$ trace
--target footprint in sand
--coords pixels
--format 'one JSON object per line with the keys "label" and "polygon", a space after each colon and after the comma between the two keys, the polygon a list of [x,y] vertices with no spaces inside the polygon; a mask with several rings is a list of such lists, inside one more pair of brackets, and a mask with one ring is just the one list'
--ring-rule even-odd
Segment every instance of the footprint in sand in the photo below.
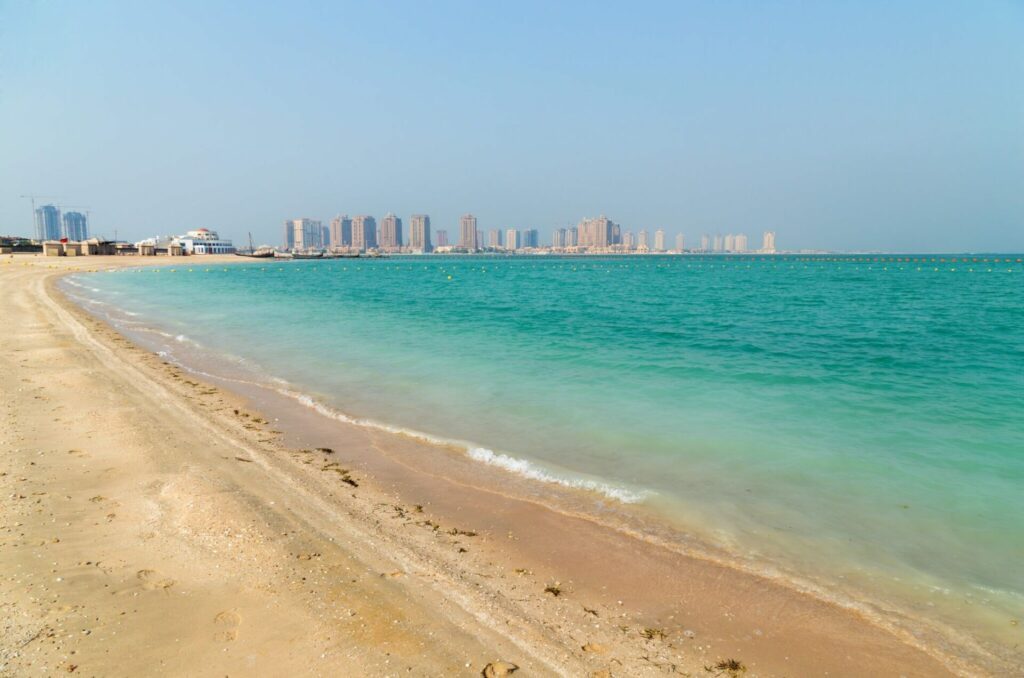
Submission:
{"label": "footprint in sand", "polygon": [[145,590],[167,590],[175,584],[175,580],[164,577],[158,572],[154,570],[144,569],[138,571],[136,576]]}
{"label": "footprint in sand", "polygon": [[235,611],[228,610],[218,613],[214,618],[214,623],[223,629],[214,634],[214,641],[229,642],[237,639],[237,628],[241,622],[241,616]]}

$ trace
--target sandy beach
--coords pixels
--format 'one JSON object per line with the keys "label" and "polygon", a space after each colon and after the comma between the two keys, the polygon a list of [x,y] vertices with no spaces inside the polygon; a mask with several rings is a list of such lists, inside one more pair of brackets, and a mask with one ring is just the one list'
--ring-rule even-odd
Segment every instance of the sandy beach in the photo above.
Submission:
{"label": "sandy beach", "polygon": [[[0,260],[0,418],[0,572],[1,623],[0,672],[4,675],[502,675],[514,665],[518,675],[877,676],[987,675],[989,671],[925,638],[917,638],[868,615],[723,564],[666,549],[558,505],[524,498],[512,477],[428,450],[425,442],[339,423],[261,393],[233,390],[195,375],[137,346],[63,298],[54,282],[67,271],[143,265],[188,266],[189,261],[130,257],[47,258],[19,255]],[[238,261],[237,257],[205,257],[203,263]]]}

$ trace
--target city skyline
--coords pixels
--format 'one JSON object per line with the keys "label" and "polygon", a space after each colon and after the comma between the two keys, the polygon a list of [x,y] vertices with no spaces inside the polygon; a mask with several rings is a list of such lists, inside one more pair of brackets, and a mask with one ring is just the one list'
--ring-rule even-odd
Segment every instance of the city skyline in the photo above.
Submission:
{"label": "city skyline", "polygon": [[[485,237],[472,213],[460,217],[460,240],[453,245],[447,243],[435,245],[443,247],[451,246],[476,251],[508,249],[550,248],[555,249],[580,247],[598,250],[618,247],[625,250],[684,251],[685,232],[677,231],[667,234],[664,228],[656,229],[654,245],[648,243],[647,229],[641,229],[637,235],[602,215],[596,218],[584,217],[575,227],[551,228],[549,241],[544,242],[538,228],[491,228]],[[320,219],[302,218],[285,220],[280,247],[289,250],[341,248],[370,249],[393,251],[404,249],[429,252],[435,248],[431,233],[431,217],[425,214],[413,214],[410,218],[410,231],[404,231],[401,217],[389,211],[382,219],[379,227],[374,216],[362,215],[353,218],[341,213],[330,220],[326,227]],[[76,211],[63,212],[55,205],[43,205],[34,209],[34,229],[31,237],[37,240],[83,240],[89,237],[88,216]],[[701,235],[701,246],[688,251],[724,252],[775,251],[774,231],[766,232],[762,248],[754,250],[748,248],[746,234],[715,234],[713,244],[709,244],[710,234]],[[668,247],[669,237],[674,237],[675,247]],[[353,221],[360,233],[354,235]]]}
{"label": "city skyline", "polygon": [[[241,15],[204,3],[117,5],[100,0],[88,4],[6,3],[1,10],[6,48],[1,126],[20,132],[0,137],[0,230],[30,235],[34,226],[29,193],[55,204],[90,204],[93,233],[131,239],[206,225],[237,237],[276,243],[283,219],[305,214],[328,222],[344,204],[375,215],[426,213],[457,240],[460,215],[471,210],[483,228],[538,228],[543,242],[585,214],[611,213],[624,227],[692,233],[778,230],[793,247],[832,250],[943,251],[1024,250],[1024,89],[1016,86],[1024,56],[1024,6],[995,0],[887,5],[752,5],[652,3],[639,12],[610,5],[361,5],[258,6]],[[354,101],[381,102],[396,92],[425,103],[411,116],[401,107],[350,105]],[[314,93],[317,102],[298,115],[288,103]],[[386,49],[374,38],[385,25],[394,33]],[[82,34],[100,49],[77,49]],[[348,42],[343,55],[333,48],[339,34]],[[614,40],[616,49],[593,50]]]}
{"label": "city skyline", "polygon": [[[487,232],[479,227],[475,215],[467,213],[460,217],[458,242],[453,245],[446,242],[435,246],[457,248],[473,251],[498,250],[583,248],[598,251],[609,249],[650,251],[655,252],[684,251],[684,232],[675,232],[675,248],[668,247],[664,228],[656,229],[653,247],[648,241],[646,229],[641,229],[636,238],[631,231],[624,231],[622,225],[603,216],[582,218],[575,227],[551,227],[549,242],[543,242],[538,228],[492,228]],[[397,252],[404,249],[426,252],[433,251],[430,215],[413,213],[408,237],[403,237],[403,219],[389,210],[378,225],[374,216],[360,215],[353,219],[346,214],[338,214],[324,226],[323,221],[306,217],[286,220],[280,247],[289,250],[348,248]],[[88,215],[75,211],[62,212],[59,207],[49,204],[34,208],[33,237],[38,240],[58,239],[83,240],[89,237]],[[749,250],[745,234],[716,235],[713,245],[707,244],[708,234],[703,234],[701,248],[693,248],[687,251],[723,252],[775,251],[773,230],[770,247],[767,239],[760,250]],[[353,221],[358,232],[353,232]]]}
{"label": "city skyline", "polygon": [[[752,247],[747,233],[701,233],[699,247],[686,247],[686,235],[683,231],[671,232],[661,228],[655,229],[653,244],[646,228],[635,233],[602,215],[596,218],[584,217],[576,227],[552,229],[549,242],[543,242],[537,228],[513,229],[492,228],[485,234],[472,214],[464,214],[460,219],[460,240],[454,244],[447,242],[447,229],[440,229],[432,236],[430,215],[414,214],[411,218],[411,230],[404,231],[402,218],[389,211],[378,226],[374,216],[360,215],[354,218],[339,214],[325,227],[320,220],[305,218],[286,220],[281,245],[270,245],[286,250],[349,250],[400,253],[429,253],[441,248],[441,252],[536,251],[540,252],[591,253],[757,253],[764,254],[787,253],[844,252],[840,250],[817,250],[795,247],[777,249],[775,230],[762,232],[760,247]],[[63,212],[56,206],[48,204],[34,209],[34,235],[37,240],[84,240],[90,237],[88,215],[72,210]]]}
{"label": "city skyline", "polygon": [[552,229],[549,241],[543,242],[537,228],[491,228],[485,232],[473,214],[465,214],[460,218],[459,239],[455,244],[448,244],[446,229],[439,229],[436,236],[432,235],[430,215],[420,213],[411,215],[411,230],[404,232],[402,218],[388,211],[378,226],[373,216],[361,215],[353,218],[340,214],[331,220],[329,229],[317,220],[305,218],[284,221],[284,233],[280,247],[286,250],[335,250],[376,251],[396,253],[428,253],[436,251],[486,252],[491,251],[540,251],[578,253],[680,253],[686,252],[723,253],[776,253],[776,231],[763,231],[760,247],[752,248],[747,233],[709,234],[701,234],[700,248],[686,248],[685,232],[656,228],[652,244],[647,229],[640,229],[637,234],[605,216],[581,218],[575,227]]}
{"label": "city skyline", "polygon": [[[354,218],[341,214],[329,220],[329,226],[324,226],[322,220],[306,218],[284,220],[284,237],[278,244],[273,237],[253,239],[269,245],[289,249],[325,249],[339,242],[358,248],[396,251],[403,248],[429,252],[436,247],[456,247],[476,250],[499,249],[556,248],[581,246],[599,249],[614,244],[624,245],[627,250],[710,252],[884,252],[899,253],[981,252],[998,250],[916,250],[892,248],[830,249],[806,247],[797,242],[782,250],[776,250],[774,239],[777,229],[764,230],[764,235],[772,238],[756,248],[750,248],[747,233],[711,232],[698,228],[687,231],[665,228],[625,230],[623,226],[604,217],[584,218],[574,227],[552,226],[546,231],[535,227],[514,228],[496,227],[471,229],[468,224],[479,224],[473,214],[463,214],[455,231],[460,235],[455,243],[437,243],[431,239],[431,216],[423,214],[411,214],[409,231],[404,231],[403,219],[388,210],[379,225],[373,216],[361,215]],[[74,210],[64,211],[54,205],[46,204],[34,208],[31,229],[10,229],[4,235],[31,238],[38,240],[67,238],[71,240],[83,240],[90,237],[112,240],[118,229],[94,233],[90,216]],[[530,233],[532,244],[506,248],[507,233],[517,231],[517,244],[523,233]],[[201,222],[172,228],[168,232],[207,227],[228,231],[218,224]],[[423,233],[422,223],[417,231],[417,218],[426,219],[427,248],[423,248],[414,234]],[[119,240],[128,242],[140,240],[135,234],[138,229],[122,230]],[[686,238],[700,236],[700,246],[683,247]],[[353,219],[361,219],[362,231],[354,236]],[[473,247],[465,246],[464,238],[472,232]],[[231,237],[242,241],[247,233],[231,232]],[[496,248],[492,241],[496,235],[500,244]],[[448,229],[437,229],[433,232],[447,233]]]}

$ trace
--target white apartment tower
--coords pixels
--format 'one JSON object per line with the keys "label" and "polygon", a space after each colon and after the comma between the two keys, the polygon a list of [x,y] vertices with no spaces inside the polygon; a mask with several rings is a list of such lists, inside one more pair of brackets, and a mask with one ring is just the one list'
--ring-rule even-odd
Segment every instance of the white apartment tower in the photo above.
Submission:
{"label": "white apartment tower", "polygon": [[655,243],[654,247],[655,251],[662,252],[666,250],[665,243],[665,233],[663,229],[658,229],[655,233]]}
{"label": "white apartment tower", "polygon": [[638,234],[637,245],[637,250],[647,251],[649,250],[648,237],[648,232],[645,230],[640,230]]}

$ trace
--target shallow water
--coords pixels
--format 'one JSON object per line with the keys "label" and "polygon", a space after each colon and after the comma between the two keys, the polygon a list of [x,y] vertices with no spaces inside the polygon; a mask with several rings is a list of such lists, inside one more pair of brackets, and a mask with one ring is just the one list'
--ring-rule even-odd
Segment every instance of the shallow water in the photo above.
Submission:
{"label": "shallow water", "polygon": [[1017,255],[908,257],[817,257],[407,258],[263,263],[215,267],[194,258],[170,269],[125,270],[73,277],[68,290],[135,315],[120,316],[124,323],[161,329],[181,361],[195,350],[221,357],[227,370],[241,364],[354,417],[465,442],[475,458],[544,480],[587,486],[605,501],[645,502],[736,552],[878,590],[901,589],[915,605],[944,607],[955,617],[968,600],[975,621],[1009,628],[1009,618],[1024,616],[1024,346],[1024,266]]}

